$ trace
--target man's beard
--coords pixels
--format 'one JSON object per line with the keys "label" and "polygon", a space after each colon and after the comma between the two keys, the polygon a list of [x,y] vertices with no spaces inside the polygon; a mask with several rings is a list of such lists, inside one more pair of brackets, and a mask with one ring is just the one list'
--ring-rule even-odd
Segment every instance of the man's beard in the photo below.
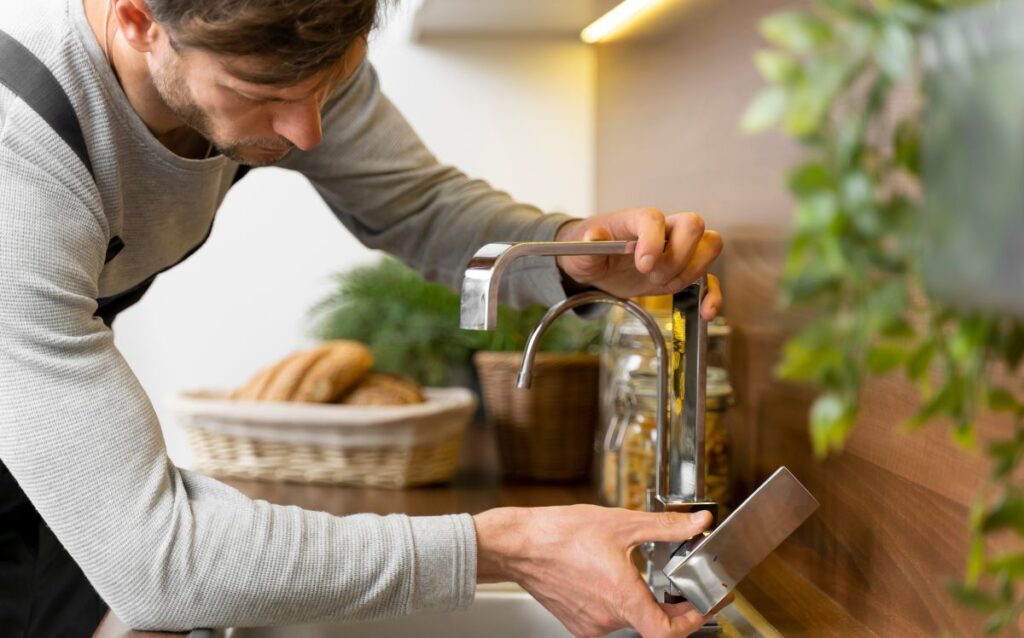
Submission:
{"label": "man's beard", "polygon": [[[167,106],[179,120],[202,136],[223,155],[238,163],[256,167],[270,165],[280,161],[294,146],[282,137],[262,138],[253,137],[218,140],[214,134],[212,123],[209,117],[193,100],[176,63],[159,69],[151,67],[151,74],[157,91]],[[253,147],[260,149],[262,153],[256,158],[242,150]]]}

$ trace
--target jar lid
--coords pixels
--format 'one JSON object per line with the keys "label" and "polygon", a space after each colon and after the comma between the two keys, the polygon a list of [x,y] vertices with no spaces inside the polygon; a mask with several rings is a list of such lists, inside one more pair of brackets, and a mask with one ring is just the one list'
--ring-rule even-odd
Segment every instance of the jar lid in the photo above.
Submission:
{"label": "jar lid", "polygon": [[709,366],[707,370],[707,407],[711,409],[721,410],[728,406],[732,401],[734,392],[729,379],[728,372],[723,368],[719,367]]}
{"label": "jar lid", "polygon": [[649,398],[656,397],[658,381],[656,372],[652,370],[642,369],[636,369],[629,372],[630,381],[629,382],[635,394],[639,397]]}
{"label": "jar lid", "polygon": [[724,316],[718,316],[713,321],[708,324],[708,331],[709,337],[714,338],[727,337],[731,333],[731,329]]}
{"label": "jar lid", "polygon": [[[719,367],[709,366],[707,370],[706,383],[706,395],[708,406],[713,409],[722,409],[731,403],[734,393],[726,369]],[[639,398],[655,398],[657,393],[657,374],[652,371],[641,369],[629,371],[629,385],[635,395]]]}

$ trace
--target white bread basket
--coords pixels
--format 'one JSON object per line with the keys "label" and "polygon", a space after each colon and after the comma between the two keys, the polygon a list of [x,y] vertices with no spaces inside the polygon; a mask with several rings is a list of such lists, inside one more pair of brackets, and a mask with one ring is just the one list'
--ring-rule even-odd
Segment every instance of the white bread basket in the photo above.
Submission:
{"label": "white bread basket", "polygon": [[226,399],[227,392],[199,391],[170,396],[167,404],[190,444],[199,471],[217,477],[299,482],[400,487],[448,481],[454,474],[464,433],[477,405],[474,393],[462,388],[425,388],[426,403],[395,406],[356,406],[329,404],[241,401]]}

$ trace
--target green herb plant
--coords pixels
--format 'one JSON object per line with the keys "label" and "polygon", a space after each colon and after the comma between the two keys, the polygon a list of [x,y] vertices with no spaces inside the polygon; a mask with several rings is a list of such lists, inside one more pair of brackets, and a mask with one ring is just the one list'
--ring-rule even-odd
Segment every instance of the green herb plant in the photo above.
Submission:
{"label": "green herb plant", "polygon": [[[972,536],[964,579],[951,585],[952,594],[963,604],[987,614],[988,634],[1019,630],[1023,611],[1024,552],[994,554],[986,540],[995,534],[1024,539],[1024,487],[1021,480],[1024,451],[1024,409],[1019,371],[1024,351],[1024,322],[992,313],[962,311],[929,297],[923,288],[920,255],[923,216],[929,213],[923,204],[920,162],[922,83],[919,38],[936,18],[967,2],[935,0],[817,0],[807,9],[772,14],[761,22],[761,33],[774,47],[756,53],[755,63],[768,84],[747,109],[741,126],[751,132],[779,127],[805,147],[805,162],[791,172],[788,186],[798,201],[782,288],[786,304],[811,308],[813,317],[785,346],[777,372],[782,378],[815,383],[822,389],[810,411],[810,432],[816,453],[822,457],[841,448],[855,422],[864,378],[900,370],[921,389],[922,407],[907,425],[912,428],[937,420],[949,421],[954,438],[967,449],[976,449],[975,423],[982,410],[1006,413],[1012,426],[984,447],[993,468],[972,509],[969,522]],[[918,106],[894,117],[900,91]]]}
{"label": "green herb plant", "polygon": [[[408,376],[425,385],[438,386],[469,377],[473,353],[479,350],[498,351],[518,351],[524,348],[528,335],[547,309],[537,306],[520,311],[500,304],[497,330],[487,332],[469,331],[459,329],[459,296],[444,286],[426,281],[415,272],[391,258],[384,258],[374,265],[357,268],[334,276],[335,289],[310,310],[315,336],[324,339],[351,339],[366,343],[375,355],[375,370]],[[600,331],[599,323],[564,315],[554,323],[541,342],[541,350],[552,352],[588,352],[597,347]]]}

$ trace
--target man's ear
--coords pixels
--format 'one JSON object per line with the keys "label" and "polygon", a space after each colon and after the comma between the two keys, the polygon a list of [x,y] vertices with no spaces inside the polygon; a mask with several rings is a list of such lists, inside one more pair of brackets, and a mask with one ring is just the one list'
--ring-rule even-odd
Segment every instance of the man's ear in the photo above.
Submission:
{"label": "man's ear", "polygon": [[155,21],[149,11],[145,0],[111,0],[114,4],[114,12],[122,35],[129,44],[139,52],[151,52],[165,30]]}

